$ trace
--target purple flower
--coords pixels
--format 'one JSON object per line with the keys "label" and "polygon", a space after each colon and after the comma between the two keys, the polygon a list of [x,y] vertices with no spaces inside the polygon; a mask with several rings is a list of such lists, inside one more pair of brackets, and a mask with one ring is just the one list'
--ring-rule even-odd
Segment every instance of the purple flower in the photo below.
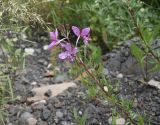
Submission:
{"label": "purple flower", "polygon": [[89,36],[84,36],[83,39],[85,45],[87,45],[89,40],[90,40]]}
{"label": "purple flower", "polygon": [[87,44],[88,44],[89,38],[90,28],[84,28],[81,30],[77,27],[76,26],[72,26],[72,29],[75,35],[79,38],[81,38],[79,37],[83,38],[84,43]]}
{"label": "purple flower", "polygon": [[58,44],[59,44],[58,33],[58,31],[57,28],[55,32],[50,32],[50,38],[51,42],[48,46],[48,50],[49,49]]}
{"label": "purple flower", "polygon": [[78,49],[73,47],[72,47],[70,43],[65,43],[67,44],[61,44],[61,47],[65,50],[59,54],[59,58],[63,60],[66,60],[64,59],[71,61],[71,62],[75,60],[74,59],[76,55],[76,54],[78,51]]}

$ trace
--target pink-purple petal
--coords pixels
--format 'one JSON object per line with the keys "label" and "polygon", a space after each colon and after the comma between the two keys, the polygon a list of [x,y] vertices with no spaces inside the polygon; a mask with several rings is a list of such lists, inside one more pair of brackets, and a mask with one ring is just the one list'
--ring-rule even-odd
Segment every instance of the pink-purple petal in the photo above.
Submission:
{"label": "pink-purple petal", "polygon": [[83,39],[84,44],[87,45],[89,41],[89,37],[88,36],[84,36]]}
{"label": "pink-purple petal", "polygon": [[72,26],[72,30],[77,37],[80,35],[80,29],[77,27],[76,26]]}
{"label": "pink-purple petal", "polygon": [[64,47],[65,47],[66,51],[69,51],[69,53],[72,49],[71,43],[66,43]]}
{"label": "pink-purple petal", "polygon": [[58,57],[63,60],[67,58],[68,54],[67,52],[63,52],[59,54]]}
{"label": "pink-purple petal", "polygon": [[50,33],[50,40],[52,41],[56,39],[55,34],[54,32],[50,32],[49,35]]}
{"label": "pink-purple petal", "polygon": [[75,56],[78,51],[78,49],[77,48],[73,48],[72,52]]}
{"label": "pink-purple petal", "polygon": [[81,37],[83,37],[89,35],[90,29],[91,28],[86,28],[82,29],[81,33]]}
{"label": "pink-purple petal", "polygon": [[48,46],[48,49],[52,48],[53,46],[57,45],[56,41],[52,41]]}
{"label": "pink-purple petal", "polygon": [[55,34],[56,40],[58,37],[58,30],[56,29]]}

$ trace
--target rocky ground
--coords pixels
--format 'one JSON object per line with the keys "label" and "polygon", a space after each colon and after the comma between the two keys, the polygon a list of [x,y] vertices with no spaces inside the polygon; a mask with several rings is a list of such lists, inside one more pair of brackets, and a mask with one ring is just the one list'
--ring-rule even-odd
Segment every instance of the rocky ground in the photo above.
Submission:
{"label": "rocky ground", "polygon": [[[57,66],[52,66],[50,59],[50,52],[45,49],[43,42],[37,42],[33,44],[33,43],[21,46],[30,55],[26,56],[26,65],[25,69],[16,72],[15,81],[13,87],[15,96],[20,100],[13,103],[6,105],[6,112],[8,113],[8,117],[6,121],[6,125],[78,125],[78,120],[73,112],[76,110],[79,117],[83,117],[86,113],[86,121],[85,125],[107,125],[111,124],[111,115],[112,105],[110,105],[104,101],[99,99],[88,99],[85,93],[86,93],[85,89],[80,83],[72,79],[66,74],[70,66],[66,63],[63,63],[60,61],[57,62]],[[130,44],[135,41],[139,41],[136,39],[132,39],[134,40],[129,41],[115,49],[110,53],[103,56],[104,66],[104,72],[111,80],[113,85],[115,83],[119,83],[119,89],[117,93],[120,98],[124,98],[133,101],[134,105],[134,110],[141,113],[146,115],[151,121],[151,125],[158,125],[160,122],[160,90],[159,85],[160,79],[159,72],[157,72],[153,75],[150,75],[151,82],[157,82],[157,86],[147,84],[142,82],[141,77],[139,77],[141,73],[140,67],[139,67],[134,59],[131,55],[129,49]],[[127,121],[121,117],[117,119],[117,124],[122,125]],[[135,62],[136,66],[132,70],[131,68]],[[56,69],[56,73],[52,71]],[[145,125],[148,125],[147,121]]]}

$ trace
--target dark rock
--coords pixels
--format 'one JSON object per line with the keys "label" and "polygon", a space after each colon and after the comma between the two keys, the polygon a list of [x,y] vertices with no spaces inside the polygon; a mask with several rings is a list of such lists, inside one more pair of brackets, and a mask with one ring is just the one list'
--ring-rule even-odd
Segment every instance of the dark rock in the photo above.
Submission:
{"label": "dark rock", "polygon": [[158,94],[157,90],[154,90],[153,93],[154,97],[155,96]]}
{"label": "dark rock", "polygon": [[119,71],[120,69],[120,61],[118,60],[110,60],[109,67],[109,69],[112,69],[112,71]]}
{"label": "dark rock", "polygon": [[50,109],[44,108],[42,112],[42,118],[43,120],[47,120],[51,114],[51,111],[49,110]]}
{"label": "dark rock", "polygon": [[63,117],[63,113],[61,111],[57,111],[56,114],[57,119],[58,118],[62,118]]}
{"label": "dark rock", "polygon": [[94,118],[90,120],[87,124],[88,125],[99,125],[99,121],[96,119]]}
{"label": "dark rock", "polygon": [[45,96],[50,97],[51,97],[52,93],[52,91],[50,89],[48,90],[44,93]]}
{"label": "dark rock", "polygon": [[24,77],[23,78],[22,76],[21,81],[20,83],[26,85],[30,83],[28,79]]}
{"label": "dark rock", "polygon": [[152,107],[151,110],[154,112],[156,112],[157,108],[156,107]]}
{"label": "dark rock", "polygon": [[32,114],[28,112],[24,112],[24,114],[23,112],[18,120],[18,125],[28,125],[27,121],[29,118],[33,118],[33,115]]}
{"label": "dark rock", "polygon": [[55,83],[60,83],[66,81],[68,81],[69,80],[67,75],[66,74],[63,74],[56,76],[55,81]]}

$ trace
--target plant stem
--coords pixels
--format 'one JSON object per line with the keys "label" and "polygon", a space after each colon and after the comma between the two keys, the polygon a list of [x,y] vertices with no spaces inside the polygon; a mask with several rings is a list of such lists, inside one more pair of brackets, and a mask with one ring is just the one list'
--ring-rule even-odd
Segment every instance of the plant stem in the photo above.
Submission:
{"label": "plant stem", "polygon": [[80,35],[79,35],[76,41],[76,47],[77,47],[79,39],[80,39]]}
{"label": "plant stem", "polygon": [[125,116],[130,120],[133,125],[137,125],[137,124],[131,117],[129,112],[125,110],[125,109],[120,103],[116,102],[112,99],[112,95],[107,92],[104,88],[102,84],[101,85],[100,80],[97,79],[94,75],[87,67],[85,63],[78,57],[76,59],[78,63],[82,65],[85,69],[86,71],[92,78],[96,83],[96,84],[103,92],[106,96],[107,98],[108,96],[108,99],[114,103],[116,107],[117,106],[120,110],[122,110]]}

